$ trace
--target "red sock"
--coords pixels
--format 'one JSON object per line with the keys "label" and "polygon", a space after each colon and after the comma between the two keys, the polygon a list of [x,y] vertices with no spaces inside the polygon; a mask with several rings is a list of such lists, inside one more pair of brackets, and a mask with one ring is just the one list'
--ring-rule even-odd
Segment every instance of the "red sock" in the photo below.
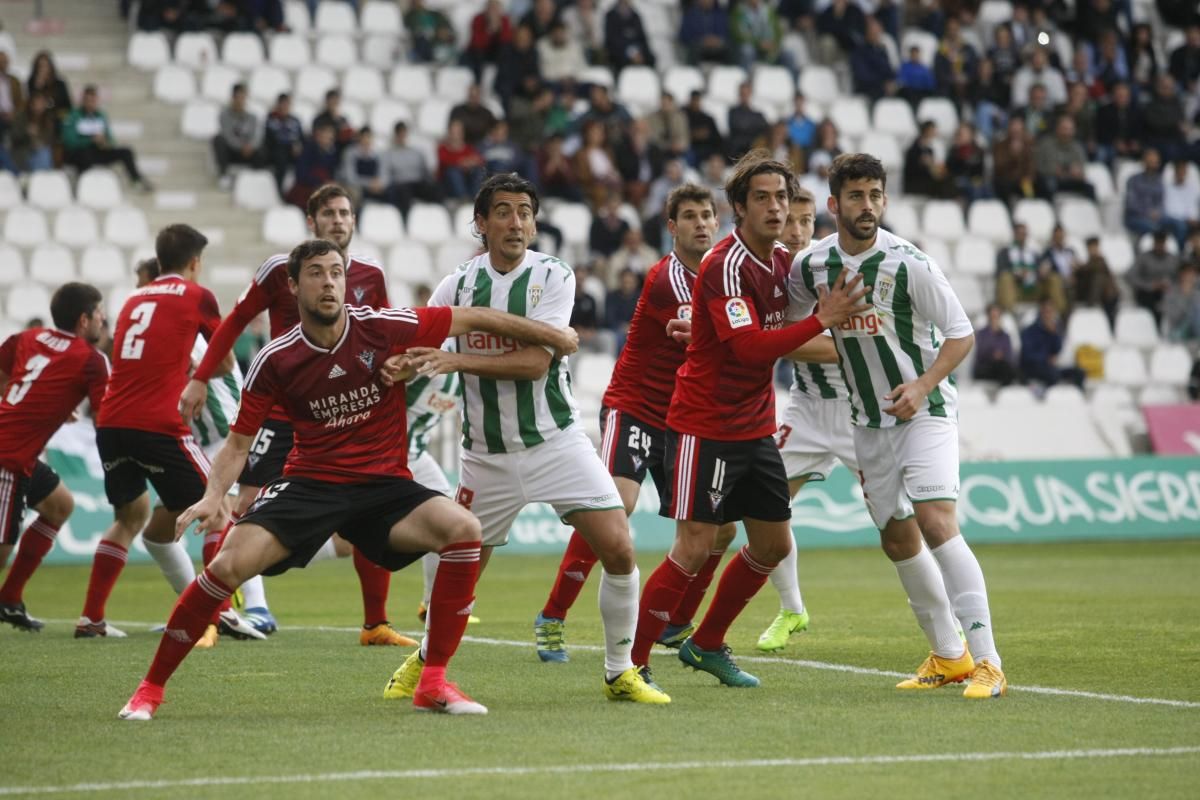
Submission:
{"label": "red sock", "polygon": [[162,687],[203,634],[214,612],[232,591],[205,569],[181,594],[167,622],[166,628],[145,679],[149,683]]}
{"label": "red sock", "polygon": [[[205,567],[209,565],[221,548],[228,533],[240,518],[236,513],[231,513],[230,520],[220,532],[209,532],[205,535],[202,546],[202,562]],[[217,624],[219,614],[232,608],[232,604],[228,596],[215,611],[211,620],[211,624]]]}
{"label": "red sock", "polygon": [[640,666],[648,665],[650,649],[661,635],[672,613],[678,605],[694,576],[686,572],[668,556],[650,576],[644,586],[639,607],[638,622],[631,657],[634,664]]}
{"label": "red sock", "polygon": [[750,600],[766,582],[774,566],[767,566],[755,561],[744,546],[730,562],[724,571],[713,600],[704,619],[692,637],[694,645],[703,650],[716,650],[722,645],[729,627]]}
{"label": "red sock", "polygon": [[674,626],[683,626],[692,622],[711,582],[716,569],[726,551],[721,550],[711,552],[709,557],[689,585],[670,620],[670,624]]}
{"label": "red sock", "polygon": [[465,631],[475,598],[475,586],[479,575],[481,547],[478,541],[450,545],[439,551],[440,561],[434,582],[428,610],[425,644],[425,665],[420,682],[421,687],[427,689],[437,688],[444,680],[445,669],[454,654]]}
{"label": "red sock", "polygon": [[127,552],[126,548],[114,542],[102,539],[97,546],[82,615],[94,622],[104,620],[106,602],[127,561]]}
{"label": "red sock", "polygon": [[47,553],[52,549],[59,528],[50,524],[43,516],[39,516],[25,530],[20,540],[16,555],[3,585],[0,589],[0,603],[14,605],[22,602],[24,587]]}
{"label": "red sock", "polygon": [[371,561],[356,548],[353,549],[353,563],[359,578],[364,610],[364,628],[370,628],[387,621],[386,603],[388,598],[391,572]]}
{"label": "red sock", "polygon": [[590,546],[577,531],[573,531],[560,565],[555,583],[542,612],[543,617],[555,619],[564,619],[581,591],[590,572],[598,560]]}

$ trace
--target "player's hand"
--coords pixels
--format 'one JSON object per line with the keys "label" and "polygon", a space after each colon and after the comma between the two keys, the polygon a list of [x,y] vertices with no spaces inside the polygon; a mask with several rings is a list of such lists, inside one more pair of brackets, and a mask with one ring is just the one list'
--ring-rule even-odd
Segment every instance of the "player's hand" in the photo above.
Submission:
{"label": "player's hand", "polygon": [[863,277],[861,273],[856,273],[850,281],[845,280],[847,272],[844,268],[839,274],[832,287],[818,286],[818,305],[816,314],[823,326],[827,328],[838,326],[854,315],[868,311],[872,306],[862,301],[872,287],[862,285]]}
{"label": "player's hand", "polygon": [[577,331],[571,327],[567,327],[560,330],[561,337],[561,341],[555,344],[555,357],[558,359],[568,356],[578,351],[579,341],[579,337]]}
{"label": "player's hand", "polygon": [[381,382],[386,386],[391,386],[411,380],[416,375],[416,370],[412,365],[410,357],[406,352],[389,357],[383,364],[380,371]]}
{"label": "player's hand", "polygon": [[200,535],[208,532],[219,531],[224,528],[228,520],[228,511],[223,497],[217,497],[211,498],[206,494],[202,499],[181,513],[177,519],[175,531],[176,539],[182,536],[190,524],[194,521],[199,521],[195,534]]}
{"label": "player's hand", "polygon": [[893,405],[882,409],[886,413],[902,421],[906,421],[914,416],[926,398],[927,392],[920,384],[918,380],[896,386],[884,399],[893,401]]}
{"label": "player's hand", "polygon": [[677,342],[685,344],[690,344],[692,340],[692,320],[676,318],[668,321],[666,328],[666,332],[669,337]]}
{"label": "player's hand", "polygon": [[457,360],[457,354],[447,352],[439,348],[416,347],[408,349],[407,354],[417,375],[424,377],[429,377],[459,371]]}
{"label": "player's hand", "polygon": [[190,379],[179,399],[179,411],[183,420],[189,423],[193,420],[198,418],[207,400],[207,384],[195,379]]}

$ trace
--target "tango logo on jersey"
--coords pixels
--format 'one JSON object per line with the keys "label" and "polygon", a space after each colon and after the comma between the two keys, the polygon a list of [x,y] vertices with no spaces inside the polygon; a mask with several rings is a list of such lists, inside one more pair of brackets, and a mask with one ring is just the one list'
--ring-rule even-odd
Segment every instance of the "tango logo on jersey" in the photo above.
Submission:
{"label": "tango logo on jersey", "polygon": [[454,410],[458,404],[458,400],[456,396],[440,392],[435,392],[427,399],[427,404],[430,409],[440,414],[445,414]]}
{"label": "tango logo on jersey", "polygon": [[498,336],[494,334],[478,332],[466,333],[466,348],[477,353],[492,355],[510,353],[520,349],[520,344],[512,338]]}
{"label": "tango logo on jersey", "polygon": [[536,307],[540,302],[543,292],[543,287],[540,285],[534,285],[529,288],[529,303],[531,307]]}
{"label": "tango logo on jersey", "polygon": [[882,325],[879,318],[873,309],[862,313],[853,315],[838,326],[838,330],[843,336],[858,337],[869,337],[880,335],[882,330]]}
{"label": "tango logo on jersey", "polygon": [[691,304],[682,304],[677,309],[676,318],[683,320],[692,320],[692,308]]}
{"label": "tango logo on jersey", "polygon": [[743,299],[735,297],[728,300],[725,306],[725,310],[729,326],[734,329],[751,325],[753,321],[748,307],[746,303]]}
{"label": "tango logo on jersey", "polygon": [[361,287],[356,287],[352,290],[354,295],[355,299],[358,304],[361,304],[365,295],[365,289]]}
{"label": "tango logo on jersey", "polygon": [[373,371],[375,358],[375,351],[364,350],[357,355],[358,360],[365,366],[368,371]]}

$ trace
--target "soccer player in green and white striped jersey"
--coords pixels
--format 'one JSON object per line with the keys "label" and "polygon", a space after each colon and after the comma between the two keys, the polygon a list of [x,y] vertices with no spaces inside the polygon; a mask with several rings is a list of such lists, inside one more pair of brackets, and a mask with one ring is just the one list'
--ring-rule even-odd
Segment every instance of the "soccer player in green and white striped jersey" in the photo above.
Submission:
{"label": "soccer player in green and white striped jersey", "polygon": [[[951,374],[973,347],[973,327],[939,266],[912,244],[878,227],[886,208],[886,173],[878,159],[862,153],[840,155],[831,166],[829,210],[839,229],[796,258],[789,284],[791,319],[809,315],[818,300],[818,286],[831,284],[841,275],[862,274],[872,307],[832,329],[848,391],[855,445],[865,497],[886,554],[894,562],[912,608],[931,645],[931,652],[914,677],[898,684],[900,689],[929,689],[970,678],[964,697],[974,698],[1000,697],[1008,688],[993,638],[985,581],[979,563],[959,531],[956,514],[959,474],[956,392]],[[964,649],[955,617],[968,640]]]}

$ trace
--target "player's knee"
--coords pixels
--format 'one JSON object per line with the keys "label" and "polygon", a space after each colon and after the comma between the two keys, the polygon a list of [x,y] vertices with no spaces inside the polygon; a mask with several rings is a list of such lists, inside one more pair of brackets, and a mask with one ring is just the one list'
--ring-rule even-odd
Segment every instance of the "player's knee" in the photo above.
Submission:
{"label": "player's knee", "polygon": [[250,577],[241,575],[242,570],[238,569],[237,560],[233,554],[225,550],[220,550],[206,568],[210,574],[227,587],[237,587]]}
{"label": "player's knee", "polygon": [[478,518],[468,512],[463,511],[455,516],[444,529],[444,545],[477,542],[481,541],[482,531]]}
{"label": "player's knee", "polygon": [[56,528],[60,527],[66,522],[73,512],[75,506],[73,496],[64,484],[60,484],[37,508],[40,515],[46,519],[49,524]]}
{"label": "player's knee", "polygon": [[938,508],[920,509],[918,519],[921,535],[931,548],[941,545],[960,532],[954,512],[954,508],[951,504],[949,510]]}
{"label": "player's knee", "polygon": [[144,493],[140,497],[114,510],[114,519],[116,524],[127,536],[131,538],[141,531],[145,527],[149,520],[151,512],[150,502],[148,493]]}

